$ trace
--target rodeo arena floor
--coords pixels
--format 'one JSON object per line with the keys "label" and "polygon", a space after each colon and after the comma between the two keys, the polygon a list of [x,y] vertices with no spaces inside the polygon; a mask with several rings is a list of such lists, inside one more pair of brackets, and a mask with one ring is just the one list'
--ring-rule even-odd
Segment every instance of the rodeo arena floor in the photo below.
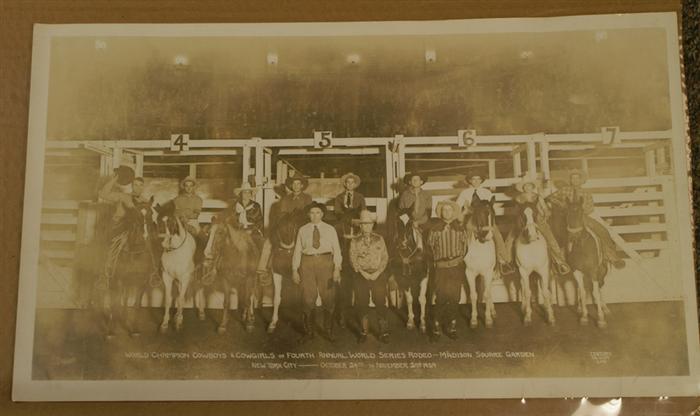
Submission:
{"label": "rodeo arena floor", "polygon": [[[299,139],[189,140],[183,148],[183,139],[140,141],[48,141],[37,298],[33,378],[38,379],[102,380],[107,379],[183,379],[450,378],[683,375],[688,371],[682,286],[673,253],[677,246],[674,180],[671,171],[669,131],[633,132],[605,129],[600,133],[550,135],[480,136],[474,131],[460,131],[453,137],[334,138],[331,134]],[[297,172],[309,177],[308,194],[331,207],[333,197],[343,191],[339,178],[350,170],[360,175],[368,208],[378,216],[377,231],[391,242],[387,225],[405,173],[423,171],[428,178],[423,188],[431,194],[433,209],[440,200],[453,199],[466,187],[463,176],[470,170],[478,170],[496,197],[496,220],[505,238],[510,228],[512,186],[525,174],[544,179],[551,193],[572,168],[586,172],[588,179],[584,186],[594,194],[596,219],[607,227],[626,265],[621,269],[610,268],[603,289],[610,311],[605,328],[596,325],[594,303],[588,299],[592,320],[581,326],[576,309],[573,278],[558,278],[553,300],[556,324],[547,324],[541,299],[534,295],[532,324],[525,327],[518,295],[510,293],[508,284],[519,279],[517,273],[495,279],[492,285],[496,316],[492,329],[484,327],[483,302],[479,302],[479,327],[471,328],[466,282],[459,310],[456,340],[406,328],[406,302],[392,282],[389,286],[389,343],[380,343],[375,312],[370,312],[370,335],[365,343],[358,343],[361,323],[352,310],[346,315],[347,327],[334,326],[335,343],[325,337],[318,318],[315,338],[303,344],[300,314],[282,304],[279,324],[272,334],[266,330],[272,314],[270,287],[255,308],[255,327],[248,332],[234,301],[226,333],[216,333],[222,314],[221,292],[210,295],[204,320],[188,302],[181,330],[158,331],[164,313],[162,288],[151,289],[133,315],[140,335],[130,335],[120,316],[113,336],[107,337],[104,310],[90,304],[75,271],[80,249],[92,243],[96,192],[115,167],[126,164],[145,179],[145,194],[162,203],[174,197],[183,176],[197,178],[197,193],[205,202],[199,221],[204,226],[231,201],[231,192],[245,180],[260,187],[254,198],[263,208],[266,225],[283,181]],[[77,174],[95,182],[88,191],[71,187]]]}

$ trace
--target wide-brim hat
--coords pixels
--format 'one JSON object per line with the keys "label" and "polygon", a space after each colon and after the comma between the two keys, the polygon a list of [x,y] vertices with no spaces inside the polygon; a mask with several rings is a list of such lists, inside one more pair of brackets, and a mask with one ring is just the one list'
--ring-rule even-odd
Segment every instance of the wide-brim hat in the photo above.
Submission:
{"label": "wide-brim hat", "polygon": [[520,181],[515,183],[514,185],[517,191],[520,192],[524,192],[524,188],[526,184],[531,184],[535,187],[535,191],[538,192],[540,188],[540,185],[538,180],[530,177],[528,176],[524,176]]}
{"label": "wide-brim hat", "polygon": [[302,189],[306,189],[308,186],[308,178],[305,177],[297,174],[293,175],[295,176],[288,177],[285,181],[285,186],[291,190],[293,182],[297,180],[301,181],[302,185]]}
{"label": "wide-brim hat", "polygon": [[359,186],[361,182],[361,178],[357,175],[351,172],[349,172],[341,176],[340,181],[341,179],[341,184],[344,186],[347,179],[349,178],[353,178],[356,184],[356,186]]}
{"label": "wide-brim hat", "polygon": [[241,186],[234,189],[234,194],[239,196],[241,192],[246,191],[251,191],[249,192],[254,193],[257,191],[257,187],[255,187],[251,186],[249,182],[244,182]]}
{"label": "wide-brim hat", "polygon": [[487,173],[480,169],[470,169],[465,173],[465,177],[466,181],[468,181],[475,177],[479,177],[482,181],[484,181],[488,179],[488,175]]}
{"label": "wide-brim hat", "polygon": [[428,178],[427,177],[427,176],[422,173],[418,172],[410,172],[405,175],[403,179],[405,184],[410,185],[411,178],[415,176],[419,176],[424,184],[425,183],[426,183]]}
{"label": "wide-brim hat", "polygon": [[372,223],[372,224],[376,223],[377,219],[376,218],[376,213],[372,213],[372,212],[368,210],[364,210],[360,212],[359,217],[358,219],[352,219],[352,223],[355,224],[363,224]]}
{"label": "wide-brim hat", "polygon": [[117,184],[124,186],[131,184],[135,178],[135,174],[134,170],[130,167],[125,165],[122,165],[115,169],[117,176]]}
{"label": "wide-brim hat", "polygon": [[312,202],[305,207],[305,212],[308,214],[312,208],[320,208],[324,215],[325,215],[327,211],[327,209],[325,205],[315,201]]}
{"label": "wide-brim hat", "polygon": [[568,171],[567,180],[568,181],[570,181],[571,176],[576,175],[578,175],[581,179],[582,183],[584,183],[588,180],[588,176],[586,172],[582,170],[576,169],[572,169]]}
{"label": "wide-brim hat", "polygon": [[186,177],[180,181],[180,188],[184,188],[184,187],[187,182],[191,182],[195,187],[196,185],[196,181],[193,177],[189,176]]}
{"label": "wide-brim hat", "polygon": [[456,217],[460,212],[461,210],[459,205],[458,205],[456,201],[448,200],[443,200],[438,202],[436,208],[436,212],[439,217],[442,217],[442,211],[445,206],[451,206],[453,209]]}

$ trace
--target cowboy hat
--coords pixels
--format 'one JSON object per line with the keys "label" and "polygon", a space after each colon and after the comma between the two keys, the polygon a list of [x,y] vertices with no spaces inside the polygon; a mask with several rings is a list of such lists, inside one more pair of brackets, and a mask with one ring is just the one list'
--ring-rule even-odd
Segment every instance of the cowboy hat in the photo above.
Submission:
{"label": "cowboy hat", "polygon": [[436,208],[436,212],[439,217],[442,217],[442,209],[446,206],[451,206],[453,209],[455,218],[459,214],[461,210],[457,202],[450,200],[443,200],[438,202]]}
{"label": "cowboy hat", "polygon": [[306,189],[308,186],[308,178],[302,176],[295,173],[295,175],[287,178],[285,181],[285,186],[291,190],[293,182],[297,180],[301,181],[302,185],[302,189]]}
{"label": "cowboy hat", "polygon": [[312,208],[319,208],[323,213],[325,215],[327,211],[327,209],[325,205],[320,203],[316,201],[313,201],[305,207],[305,212],[308,214]]}
{"label": "cowboy hat", "polygon": [[355,182],[356,186],[359,186],[361,182],[361,178],[357,175],[352,172],[349,172],[341,176],[340,181],[343,186],[348,178],[353,178]]}
{"label": "cowboy hat", "polygon": [[359,219],[352,219],[352,223],[355,224],[359,224],[376,223],[376,214],[368,210],[362,210],[359,215]]}
{"label": "cowboy hat", "polygon": [[135,171],[130,167],[125,165],[121,165],[114,170],[117,176],[117,183],[123,186],[128,185],[132,183],[135,177]]}
{"label": "cowboy hat", "polygon": [[410,185],[410,183],[411,179],[415,176],[419,176],[424,184],[425,183],[427,182],[427,176],[421,173],[417,172],[413,173],[414,172],[408,172],[404,177],[404,183],[408,185]]}
{"label": "cowboy hat", "polygon": [[522,193],[524,190],[525,185],[530,184],[532,184],[535,188],[535,192],[539,191],[540,186],[538,180],[530,177],[531,176],[525,176],[521,178],[521,180],[514,185],[517,191]]}
{"label": "cowboy hat", "polygon": [[188,176],[186,177],[180,181],[180,188],[184,188],[184,187],[187,182],[190,182],[194,185],[192,186],[196,186],[196,182],[194,178],[190,176]]}
{"label": "cowboy hat", "polygon": [[578,175],[581,179],[582,183],[584,183],[587,181],[588,177],[587,173],[581,170],[577,169],[572,169],[568,171],[567,180],[571,181],[570,180],[571,176],[576,175]]}
{"label": "cowboy hat", "polygon": [[488,179],[488,175],[485,175],[485,172],[482,171],[482,169],[470,169],[465,175],[465,179],[468,181],[474,177],[478,177],[483,181],[487,179]]}
{"label": "cowboy hat", "polygon": [[251,191],[249,192],[254,193],[257,191],[257,187],[252,187],[249,182],[244,182],[241,186],[234,189],[234,194],[237,195],[244,191]]}

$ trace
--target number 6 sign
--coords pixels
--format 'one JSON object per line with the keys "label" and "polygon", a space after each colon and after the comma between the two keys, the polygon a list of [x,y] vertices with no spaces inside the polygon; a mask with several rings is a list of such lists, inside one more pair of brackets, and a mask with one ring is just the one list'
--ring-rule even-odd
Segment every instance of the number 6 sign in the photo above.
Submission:
{"label": "number 6 sign", "polygon": [[476,145],[476,130],[472,129],[466,130],[458,130],[458,147],[467,147],[471,146]]}
{"label": "number 6 sign", "polygon": [[180,152],[189,150],[189,134],[171,134],[170,147],[170,151],[176,151]]}
{"label": "number 6 sign", "polygon": [[314,148],[321,149],[329,148],[333,147],[332,144],[332,131],[314,131]]}

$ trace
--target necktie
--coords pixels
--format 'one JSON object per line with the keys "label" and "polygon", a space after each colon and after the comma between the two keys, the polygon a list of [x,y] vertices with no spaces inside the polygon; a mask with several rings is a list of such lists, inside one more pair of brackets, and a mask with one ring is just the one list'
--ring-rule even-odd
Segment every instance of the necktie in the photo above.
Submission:
{"label": "necktie", "polygon": [[316,249],[320,248],[320,232],[317,226],[315,224],[314,227],[312,239],[312,246],[315,250]]}
{"label": "necktie", "polygon": [[347,208],[351,207],[351,194],[352,193],[348,192],[346,194],[346,200],[345,204]]}

